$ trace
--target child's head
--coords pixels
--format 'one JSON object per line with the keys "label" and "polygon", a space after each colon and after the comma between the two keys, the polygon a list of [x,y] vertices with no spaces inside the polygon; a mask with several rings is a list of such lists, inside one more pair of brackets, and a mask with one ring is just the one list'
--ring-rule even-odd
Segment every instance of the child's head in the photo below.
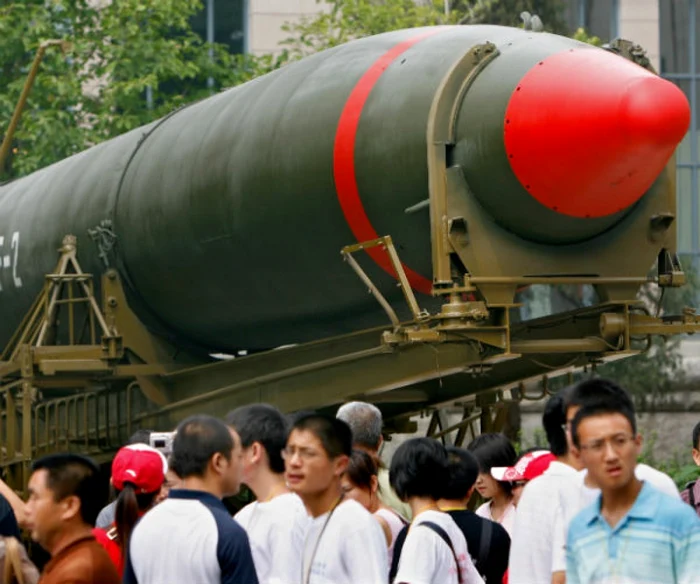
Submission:
{"label": "child's head", "polygon": [[475,457],[479,465],[479,473],[476,483],[476,489],[483,498],[490,499],[501,493],[508,497],[511,497],[512,487],[511,483],[498,481],[491,476],[490,472],[492,467],[509,467],[515,464],[517,456],[514,448],[506,436],[500,433],[487,433],[479,436],[469,444],[468,449]]}

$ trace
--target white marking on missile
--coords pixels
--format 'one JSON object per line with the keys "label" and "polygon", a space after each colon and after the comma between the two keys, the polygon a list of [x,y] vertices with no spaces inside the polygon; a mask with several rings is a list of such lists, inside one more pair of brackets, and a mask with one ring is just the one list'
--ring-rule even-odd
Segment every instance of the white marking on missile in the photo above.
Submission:
{"label": "white marking on missile", "polygon": [[18,268],[18,258],[19,248],[20,232],[14,232],[12,236],[11,245],[11,249],[14,250],[13,278],[13,281],[16,288],[22,287],[23,283],[21,277],[19,277],[17,272]]}
{"label": "white marking on missile", "polygon": [[9,268],[11,265],[11,256],[9,255],[5,255],[3,258],[3,267],[5,268]]}

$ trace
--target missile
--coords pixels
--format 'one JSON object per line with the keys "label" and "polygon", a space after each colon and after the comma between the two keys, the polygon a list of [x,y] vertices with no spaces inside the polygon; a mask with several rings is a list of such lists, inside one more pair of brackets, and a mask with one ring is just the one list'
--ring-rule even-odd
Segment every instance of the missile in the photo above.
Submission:
{"label": "missile", "polygon": [[[55,264],[57,249],[66,233],[78,236],[80,260],[85,270],[99,275],[106,267],[117,269],[126,286],[131,308],[152,331],[182,345],[212,351],[265,348],[314,340],[383,324],[387,317],[339,255],[345,245],[391,234],[409,281],[424,308],[435,310],[441,301],[431,296],[433,284],[427,150],[432,105],[448,72],[476,46],[492,43],[496,55],[472,77],[451,107],[454,141],[446,146],[446,168],[459,171],[485,218],[525,245],[568,250],[570,257],[585,255],[585,244],[614,231],[624,237],[626,221],[645,201],[689,126],[688,102],[677,87],[644,68],[613,53],[560,36],[495,26],[447,26],[404,30],[356,40],[290,64],[277,71],[211,97],[0,188],[0,346],[7,342]],[[391,303],[398,306],[402,297],[386,253],[377,247],[360,260],[365,270]],[[537,273],[565,275],[570,271],[543,261]],[[625,273],[626,258],[619,254],[614,267]]]}

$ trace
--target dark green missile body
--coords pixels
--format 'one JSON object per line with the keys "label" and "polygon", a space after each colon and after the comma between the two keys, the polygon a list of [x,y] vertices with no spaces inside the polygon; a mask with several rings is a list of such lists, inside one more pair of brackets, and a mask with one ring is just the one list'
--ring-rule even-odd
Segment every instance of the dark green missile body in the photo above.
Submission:
{"label": "dark green missile body", "polygon": [[[460,167],[471,190],[490,219],[527,245],[578,247],[584,253],[584,243],[613,228],[636,208],[633,203],[616,212],[587,217],[558,213],[535,197],[514,172],[504,140],[504,118],[510,101],[526,73],[548,58],[573,49],[597,54],[603,51],[563,37],[494,26],[459,26],[399,31],[355,41],[293,63],[273,73],[190,106],[152,123],[0,188],[0,263],[0,346],[7,342],[56,262],[56,251],[66,233],[77,235],[82,268],[97,275],[109,266],[117,269],[127,285],[131,307],[152,330],[181,345],[209,350],[261,349],[327,337],[384,323],[387,317],[340,256],[342,247],[374,235],[391,235],[423,307],[435,309],[437,301],[428,294],[433,276],[429,211],[419,204],[428,200],[427,126],[435,94],[449,71],[473,47],[491,42],[499,53],[471,83],[454,107],[455,142],[446,146],[448,166]],[[387,297],[398,306],[401,295],[395,279],[366,255],[360,262]],[[560,266],[553,271],[543,263],[541,273],[567,274]],[[104,227],[95,241],[88,234],[100,226]],[[619,272],[626,276],[622,257]]]}

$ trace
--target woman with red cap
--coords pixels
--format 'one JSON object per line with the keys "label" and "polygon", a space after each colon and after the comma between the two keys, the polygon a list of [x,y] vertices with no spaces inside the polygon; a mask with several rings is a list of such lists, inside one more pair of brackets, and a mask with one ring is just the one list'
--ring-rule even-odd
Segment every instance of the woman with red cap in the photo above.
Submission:
{"label": "woman with red cap", "polygon": [[122,577],[123,576],[125,552],[128,548],[129,538],[138,519],[162,499],[161,492],[164,486],[168,466],[164,455],[152,447],[142,444],[133,444],[120,449],[113,461],[111,483],[118,495],[116,500],[115,521],[108,529],[95,528],[93,532],[98,542],[106,549]]}

